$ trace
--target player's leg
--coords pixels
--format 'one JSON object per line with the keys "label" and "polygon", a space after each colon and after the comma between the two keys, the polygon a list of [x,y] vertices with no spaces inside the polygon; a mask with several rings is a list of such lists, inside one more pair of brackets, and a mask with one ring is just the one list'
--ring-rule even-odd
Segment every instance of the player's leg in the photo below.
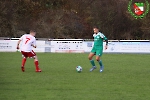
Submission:
{"label": "player's leg", "polygon": [[36,72],[41,72],[40,68],[39,67],[39,62],[37,56],[32,57],[34,58],[34,63],[36,67]]}
{"label": "player's leg", "polygon": [[22,57],[22,64],[21,69],[23,73],[25,70],[25,68],[24,67],[27,59],[27,55],[26,52],[21,51],[23,59]]}
{"label": "player's leg", "polygon": [[33,58],[34,59],[34,63],[36,68],[36,72],[41,72],[41,71],[39,67],[39,62],[35,52],[32,50],[29,54],[28,56]]}
{"label": "player's leg", "polygon": [[100,58],[102,55],[102,49],[98,49],[100,50],[97,50],[96,56],[96,60],[97,60],[100,66],[100,72],[102,72],[104,68],[102,61]]}
{"label": "player's leg", "polygon": [[95,66],[94,60],[92,59],[95,54],[91,52],[88,57],[88,59],[89,59],[91,64],[93,65],[91,66]]}
{"label": "player's leg", "polygon": [[92,69],[91,67],[90,72],[94,70],[95,69],[96,69],[95,63],[93,59],[92,59],[95,54],[95,49],[94,46],[90,53],[88,57],[88,59],[89,59],[92,66]]}
{"label": "player's leg", "polygon": [[22,59],[22,65],[21,68],[23,73],[25,70],[24,65],[25,67],[26,59],[28,58],[24,57]]}
{"label": "player's leg", "polygon": [[97,60],[100,66],[100,72],[102,72],[104,68],[102,61],[100,58],[100,56],[96,56],[96,60]]}

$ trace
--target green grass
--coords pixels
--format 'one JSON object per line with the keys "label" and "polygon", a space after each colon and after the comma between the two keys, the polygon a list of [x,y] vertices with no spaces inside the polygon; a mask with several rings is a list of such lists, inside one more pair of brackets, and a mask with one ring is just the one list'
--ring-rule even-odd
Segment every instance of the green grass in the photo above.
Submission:
{"label": "green grass", "polygon": [[[104,72],[100,73],[99,70],[99,66],[97,62],[95,62],[98,68],[92,72],[88,72],[91,67],[89,60],[87,58],[88,54],[78,54],[74,53],[72,54],[50,53],[37,53],[40,65],[42,72],[40,73],[36,73],[33,61],[33,59],[28,59],[25,66],[25,72],[21,72],[20,66],[21,66],[21,53],[0,53],[0,100],[149,100],[150,96],[150,55],[142,54],[103,54],[102,60],[105,67]],[[77,73],[75,69],[76,65],[81,65],[83,69],[82,73]]]}

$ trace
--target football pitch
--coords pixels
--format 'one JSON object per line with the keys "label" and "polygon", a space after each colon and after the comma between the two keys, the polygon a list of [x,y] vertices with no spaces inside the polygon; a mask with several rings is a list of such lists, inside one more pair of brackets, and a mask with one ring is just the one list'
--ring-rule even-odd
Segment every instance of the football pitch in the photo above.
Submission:
{"label": "football pitch", "polygon": [[[84,54],[76,53],[69,54],[63,53],[37,53],[39,61],[40,67],[42,69],[42,73],[36,73],[34,64],[32,59],[28,59],[25,66],[25,72],[21,72],[21,53],[18,52],[14,53],[2,53],[1,51],[0,56],[0,100],[149,100],[150,98],[150,54],[103,54],[102,59],[104,66],[104,70],[101,74],[99,71],[99,64],[95,61],[97,68],[93,72],[89,72],[91,65],[87,57],[89,55],[85,53]],[[77,73],[75,68],[78,65],[82,66],[83,70],[81,73]]]}

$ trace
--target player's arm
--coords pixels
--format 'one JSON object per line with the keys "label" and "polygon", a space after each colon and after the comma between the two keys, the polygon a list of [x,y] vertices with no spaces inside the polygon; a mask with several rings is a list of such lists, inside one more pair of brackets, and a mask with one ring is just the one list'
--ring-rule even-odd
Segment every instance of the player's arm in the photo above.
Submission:
{"label": "player's arm", "polygon": [[18,43],[17,41],[17,45],[16,49],[19,49],[19,47],[21,40],[19,39]]}
{"label": "player's arm", "polygon": [[16,49],[21,49],[19,47],[20,43],[23,39],[24,35],[18,40]]}
{"label": "player's arm", "polygon": [[108,47],[108,39],[105,37],[104,39],[106,43],[105,47],[105,51]]}
{"label": "player's arm", "polygon": [[36,44],[36,39],[34,39],[33,43],[30,45],[35,48],[37,47]]}
{"label": "player's arm", "polygon": [[105,36],[105,35],[101,33],[100,36],[104,41],[105,39],[106,44],[105,47],[105,51],[108,47],[108,40]]}

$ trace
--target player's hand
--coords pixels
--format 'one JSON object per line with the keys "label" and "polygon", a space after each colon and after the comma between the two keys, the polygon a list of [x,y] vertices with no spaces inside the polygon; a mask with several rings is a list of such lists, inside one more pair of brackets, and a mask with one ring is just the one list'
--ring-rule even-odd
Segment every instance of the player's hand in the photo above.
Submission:
{"label": "player's hand", "polygon": [[105,44],[105,51],[108,47],[107,44],[106,46]]}
{"label": "player's hand", "polygon": [[36,48],[36,46],[32,46],[35,48]]}
{"label": "player's hand", "polygon": [[19,49],[19,46],[17,46],[16,49]]}
{"label": "player's hand", "polygon": [[32,43],[31,46],[34,46],[32,47],[36,48],[36,45],[35,47]]}

